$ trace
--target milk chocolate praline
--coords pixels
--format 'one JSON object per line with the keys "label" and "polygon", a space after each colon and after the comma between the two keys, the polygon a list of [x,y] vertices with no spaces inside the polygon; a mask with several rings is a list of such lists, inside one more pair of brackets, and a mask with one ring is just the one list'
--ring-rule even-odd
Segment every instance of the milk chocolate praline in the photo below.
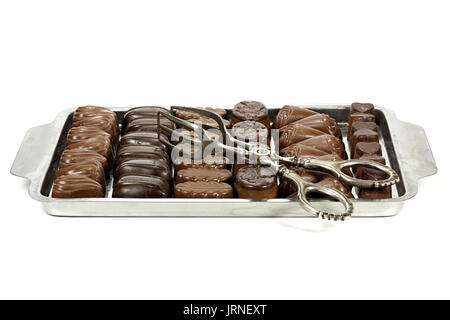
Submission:
{"label": "milk chocolate praline", "polygon": [[91,150],[96,152],[105,157],[108,161],[110,168],[112,165],[114,154],[114,147],[111,142],[110,138],[103,136],[96,136],[91,138],[70,144],[66,146],[66,150],[76,149],[87,150]]}
{"label": "milk chocolate praline", "polygon": [[269,114],[268,110],[266,106],[260,102],[254,101],[242,101],[234,106],[232,114],[232,123],[235,124],[242,121],[249,120],[260,122],[265,125],[268,130],[270,130],[270,121]]}
{"label": "milk chocolate praline", "polygon": [[357,159],[364,155],[377,155],[381,156],[382,155],[382,151],[381,146],[378,142],[360,142],[356,144],[354,154],[354,158]]}
{"label": "milk chocolate praline", "polygon": [[55,179],[61,176],[72,175],[78,175],[87,177],[92,179],[96,181],[102,185],[103,189],[105,189],[106,185],[105,171],[102,165],[99,161],[95,160],[86,159],[86,161],[80,163],[76,163],[71,165],[60,168],[56,171],[55,175]]}
{"label": "milk chocolate praline", "polygon": [[334,119],[329,116],[325,114],[317,114],[304,118],[295,122],[295,124],[299,124],[324,132],[324,133],[333,135],[340,139],[342,138],[342,134],[340,129],[338,125]]}
{"label": "milk chocolate praline", "polygon": [[374,109],[374,105],[370,103],[352,103],[351,107],[350,108],[350,114],[357,113],[367,113],[374,114],[375,110]]}
{"label": "milk chocolate praline", "polygon": [[377,132],[369,129],[363,128],[354,133],[350,141],[350,144],[351,154],[354,154],[355,148],[357,143],[362,142],[377,142],[379,141],[378,134]]}
{"label": "milk chocolate praline", "polygon": [[343,159],[347,159],[347,155],[345,149],[345,147],[341,140],[331,135],[323,135],[314,137],[311,138],[298,143],[300,144],[312,147],[330,154],[335,154],[339,155]]}
{"label": "milk chocolate praline", "polygon": [[275,170],[269,167],[253,165],[241,167],[238,172],[235,178],[235,188],[239,198],[260,199],[265,199],[276,198],[278,194],[277,177]]}
{"label": "milk chocolate praline", "polygon": [[129,175],[121,177],[114,185],[113,194],[113,198],[168,198],[171,194],[170,190],[170,186],[166,180],[160,177],[156,176],[140,176]]}
{"label": "milk chocolate praline", "polygon": [[100,129],[110,134],[114,141],[117,141],[119,133],[118,123],[112,116],[98,115],[97,116],[87,117],[73,123],[71,127],[91,127],[95,128]]}
{"label": "milk chocolate praline", "polygon": [[89,139],[96,136],[105,136],[109,138],[110,139],[113,146],[117,146],[118,142],[118,137],[114,137],[110,134],[98,128],[92,127],[87,127],[81,126],[79,127],[72,127],[68,133],[67,142],[68,145],[74,143],[85,140]]}
{"label": "milk chocolate praline", "polygon": [[75,112],[74,111],[73,121],[75,122],[86,119],[87,118],[99,116],[99,115],[107,117],[112,119],[117,123],[118,118],[116,113],[107,108],[103,107],[95,106],[84,106],[77,108]]}
{"label": "milk chocolate praline", "polygon": [[233,189],[229,184],[220,182],[197,182],[187,181],[189,182],[180,183],[175,186],[175,197],[178,198],[233,198]]}
{"label": "milk chocolate praline", "polygon": [[[158,115],[158,112],[170,113],[167,109],[160,107],[136,107],[138,108],[133,108],[131,109],[125,114],[124,119],[122,124],[123,128],[123,132],[125,132],[129,123],[134,120],[144,118],[150,118],[157,119]],[[160,118],[163,119],[163,117]]]}
{"label": "milk chocolate praline", "polygon": [[102,167],[104,168],[106,172],[109,171],[110,167],[107,159],[103,156],[94,151],[90,150],[76,149],[71,150],[65,150],[62,155],[60,161],[60,168],[64,168],[71,165],[81,163],[92,160],[95,160],[101,163]]}
{"label": "milk chocolate praline", "polygon": [[303,125],[296,123],[292,123],[285,126],[280,129],[279,134],[279,142],[280,148],[284,148],[295,143],[304,141],[313,137],[324,135],[325,133],[319,130]]}
{"label": "milk chocolate praline", "polygon": [[270,144],[269,136],[269,132],[266,127],[266,126],[259,122],[250,120],[246,120],[235,124],[232,128],[231,135],[235,138],[241,141],[248,142],[257,142],[261,143]]}
{"label": "milk chocolate praline", "polygon": [[71,175],[59,176],[54,181],[52,193],[52,197],[57,198],[93,198],[104,197],[104,190],[101,184],[94,180],[88,177],[74,174]]}

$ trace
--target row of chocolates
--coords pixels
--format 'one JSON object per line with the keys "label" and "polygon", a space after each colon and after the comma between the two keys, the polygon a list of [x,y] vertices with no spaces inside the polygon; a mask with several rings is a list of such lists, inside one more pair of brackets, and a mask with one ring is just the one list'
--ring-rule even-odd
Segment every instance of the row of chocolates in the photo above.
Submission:
{"label": "row of chocolates", "polygon": [[55,174],[55,178],[52,193],[52,197],[57,198],[71,198],[104,197],[106,190],[106,181],[109,175],[109,171],[112,166],[119,137],[119,129],[117,115],[108,109],[100,107],[88,106],[78,108],[73,115],[73,124],[68,134],[65,150],[62,155],[58,169]]}
{"label": "row of chocolates", "polygon": [[[373,104],[367,103],[353,103],[350,108],[348,123],[348,138],[352,159],[365,159],[375,161],[386,165],[386,161],[382,154],[382,148],[379,142],[378,129],[376,122],[375,109]],[[359,198],[377,199],[392,198],[392,188],[390,186],[380,189],[362,188],[358,188],[357,193]],[[357,168],[354,173],[357,178],[368,180],[381,180],[385,178],[384,174],[378,170],[370,168]]]}

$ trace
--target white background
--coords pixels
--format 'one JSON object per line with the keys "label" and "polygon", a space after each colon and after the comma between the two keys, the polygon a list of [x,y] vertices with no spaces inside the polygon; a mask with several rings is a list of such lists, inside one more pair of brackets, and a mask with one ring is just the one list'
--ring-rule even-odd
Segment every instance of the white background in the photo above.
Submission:
{"label": "white background", "polygon": [[[450,65],[448,1],[164,1],[78,1],[0,1],[0,101],[2,125],[0,243],[0,298],[100,298],[259,299],[330,298],[450,298],[449,226],[450,218],[448,185],[443,180],[448,177],[449,83]],[[344,224],[330,225],[311,219],[85,219],[55,218],[45,214],[38,203],[28,197],[25,182],[8,174],[26,129],[52,121],[60,110],[87,104],[110,106],[171,105],[232,105],[244,99],[260,100],[266,104],[372,102],[393,109],[400,119],[419,124],[425,128],[439,168],[439,174],[423,181],[416,197],[408,201],[400,214],[394,218],[354,219]]]}

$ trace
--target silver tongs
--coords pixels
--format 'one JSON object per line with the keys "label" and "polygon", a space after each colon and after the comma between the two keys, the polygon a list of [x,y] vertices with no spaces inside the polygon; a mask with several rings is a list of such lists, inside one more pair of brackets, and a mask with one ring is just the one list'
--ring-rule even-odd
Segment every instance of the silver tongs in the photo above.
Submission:
{"label": "silver tongs", "polygon": [[[212,119],[217,123],[218,127],[205,124],[197,124],[177,117],[166,112],[158,112],[158,138],[163,144],[172,149],[177,147],[160,134],[162,130],[170,135],[175,134],[194,145],[202,146],[202,150],[207,147],[212,145],[247,159],[255,160],[259,164],[272,167],[279,175],[297,188],[297,198],[300,205],[307,211],[322,219],[343,221],[351,217],[353,210],[353,205],[343,193],[335,189],[308,182],[299,176],[295,171],[287,166],[297,166],[305,169],[318,171],[330,174],[346,185],[364,188],[383,188],[399,182],[400,178],[394,170],[387,166],[371,160],[346,160],[334,162],[314,159],[309,157],[283,157],[273,152],[266,146],[244,142],[231,136],[221,118],[217,113],[200,108],[178,107],[172,109],[196,113],[204,117]],[[306,196],[311,193],[321,193],[341,202],[345,209],[344,213],[332,213],[319,210],[312,206]],[[383,180],[363,180],[348,175],[342,170],[355,167],[367,167],[382,171],[388,177]],[[194,132],[194,136],[178,132],[162,123],[162,116],[178,125]],[[223,141],[218,141],[207,131],[212,129],[219,130]],[[190,152],[191,158],[196,157],[195,152]],[[198,136],[202,140],[197,140]]]}

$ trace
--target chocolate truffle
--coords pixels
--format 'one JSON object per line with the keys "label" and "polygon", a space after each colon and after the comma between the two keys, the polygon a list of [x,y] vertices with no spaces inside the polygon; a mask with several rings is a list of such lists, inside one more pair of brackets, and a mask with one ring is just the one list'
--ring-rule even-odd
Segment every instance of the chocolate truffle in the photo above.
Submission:
{"label": "chocolate truffle", "polygon": [[102,185],[94,180],[88,177],[74,174],[70,175],[60,176],[55,179],[52,192],[52,198],[100,198],[105,196],[104,191]]}
{"label": "chocolate truffle", "polygon": [[75,175],[84,176],[90,178],[95,181],[101,184],[104,190],[106,187],[106,181],[104,168],[100,162],[96,160],[86,160],[86,161],[79,163],[74,164],[67,166],[58,169],[55,174],[55,178],[62,176],[71,175]]}
{"label": "chocolate truffle", "polygon": [[114,184],[113,193],[113,198],[167,198],[171,196],[170,187],[166,180],[160,177],[156,176],[137,176],[129,175],[121,178]]}
{"label": "chocolate truffle", "polygon": [[342,134],[340,129],[335,120],[329,116],[325,114],[316,114],[297,121],[296,123],[316,129],[325,133],[333,135],[340,139],[342,138]]}
{"label": "chocolate truffle", "polygon": [[234,106],[232,114],[232,121],[233,125],[239,122],[249,120],[260,122],[265,125],[268,130],[270,130],[270,122],[269,113],[267,107],[263,104],[259,102],[255,101],[242,101]]}
{"label": "chocolate truffle", "polygon": [[100,162],[105,171],[109,171],[110,168],[107,159],[103,156],[94,151],[90,150],[78,149],[73,149],[71,150],[65,150],[61,157],[60,164],[60,168],[64,168],[72,165],[94,160]]}
{"label": "chocolate truffle", "polygon": [[256,199],[266,199],[277,198],[278,193],[277,180],[277,176],[275,171],[269,167],[253,165],[249,165],[241,168],[238,172],[235,179],[235,188],[239,198]]}
{"label": "chocolate truffle", "polygon": [[378,142],[360,142],[355,145],[354,157],[355,159],[359,159],[362,155],[377,155],[381,156],[382,155],[382,151],[381,146]]}
{"label": "chocolate truffle", "polygon": [[305,118],[313,115],[318,114],[317,112],[307,109],[295,106],[285,105],[287,106],[282,107],[278,113],[274,121],[273,128],[279,129],[289,124]]}
{"label": "chocolate truffle", "polygon": [[377,132],[369,129],[363,128],[354,133],[350,141],[351,154],[354,154],[356,144],[360,142],[377,142],[379,141],[378,134]]}
{"label": "chocolate truffle", "polygon": [[298,143],[297,143],[285,148],[280,151],[280,155],[284,157],[295,157],[310,156],[317,157],[325,155],[327,155],[327,153],[318,149]]}
{"label": "chocolate truffle", "polygon": [[306,126],[294,122],[281,128],[280,131],[280,135],[279,142],[280,148],[284,148],[295,143],[303,141],[313,137],[324,135],[325,133],[319,130]]}
{"label": "chocolate truffle", "polygon": [[351,141],[353,134],[360,129],[368,129],[378,132],[376,123],[375,122],[357,121],[352,123],[352,127],[350,128],[349,129],[347,138],[350,142]]}
{"label": "chocolate truffle", "polygon": [[232,179],[232,174],[229,170],[223,169],[199,168],[188,168],[190,169],[185,169],[178,171],[176,178],[176,182],[177,184],[190,181],[195,182],[201,181],[202,182],[228,182]]}
{"label": "chocolate truffle", "polygon": [[343,159],[347,159],[347,155],[345,150],[345,146],[343,145],[342,141],[334,136],[330,135],[322,135],[320,136],[316,136],[298,143],[303,145],[312,147],[327,153],[335,154],[339,155]]}
{"label": "chocolate truffle", "polygon": [[353,123],[358,121],[367,122],[375,122],[375,115],[367,113],[354,113],[349,115],[348,124],[349,132],[351,132],[352,126]]}
{"label": "chocolate truffle", "polygon": [[191,181],[182,183],[176,185],[175,190],[175,197],[178,198],[233,198],[233,190],[231,186],[227,183],[215,182],[194,182]]}
{"label": "chocolate truffle", "polygon": [[129,175],[134,176],[156,176],[160,177],[165,181],[170,182],[172,177],[171,170],[168,165],[164,160],[146,159],[130,159],[132,160],[127,160],[117,165],[114,174],[114,179],[118,180],[122,177]]}
{"label": "chocolate truffle", "polygon": [[110,168],[112,165],[114,154],[114,148],[109,138],[104,136],[97,136],[92,138],[91,138],[70,144],[66,146],[67,150],[77,149],[86,150],[91,150],[96,152],[105,157],[108,161]]}
{"label": "chocolate truffle", "polygon": [[374,114],[374,105],[370,103],[353,103],[350,108],[350,114],[357,113],[367,113]]}
{"label": "chocolate truffle", "polygon": [[270,144],[269,133],[266,127],[262,123],[250,120],[246,120],[238,123],[234,125],[231,131],[231,135],[235,138],[242,141],[247,142],[257,142],[266,144]]}

